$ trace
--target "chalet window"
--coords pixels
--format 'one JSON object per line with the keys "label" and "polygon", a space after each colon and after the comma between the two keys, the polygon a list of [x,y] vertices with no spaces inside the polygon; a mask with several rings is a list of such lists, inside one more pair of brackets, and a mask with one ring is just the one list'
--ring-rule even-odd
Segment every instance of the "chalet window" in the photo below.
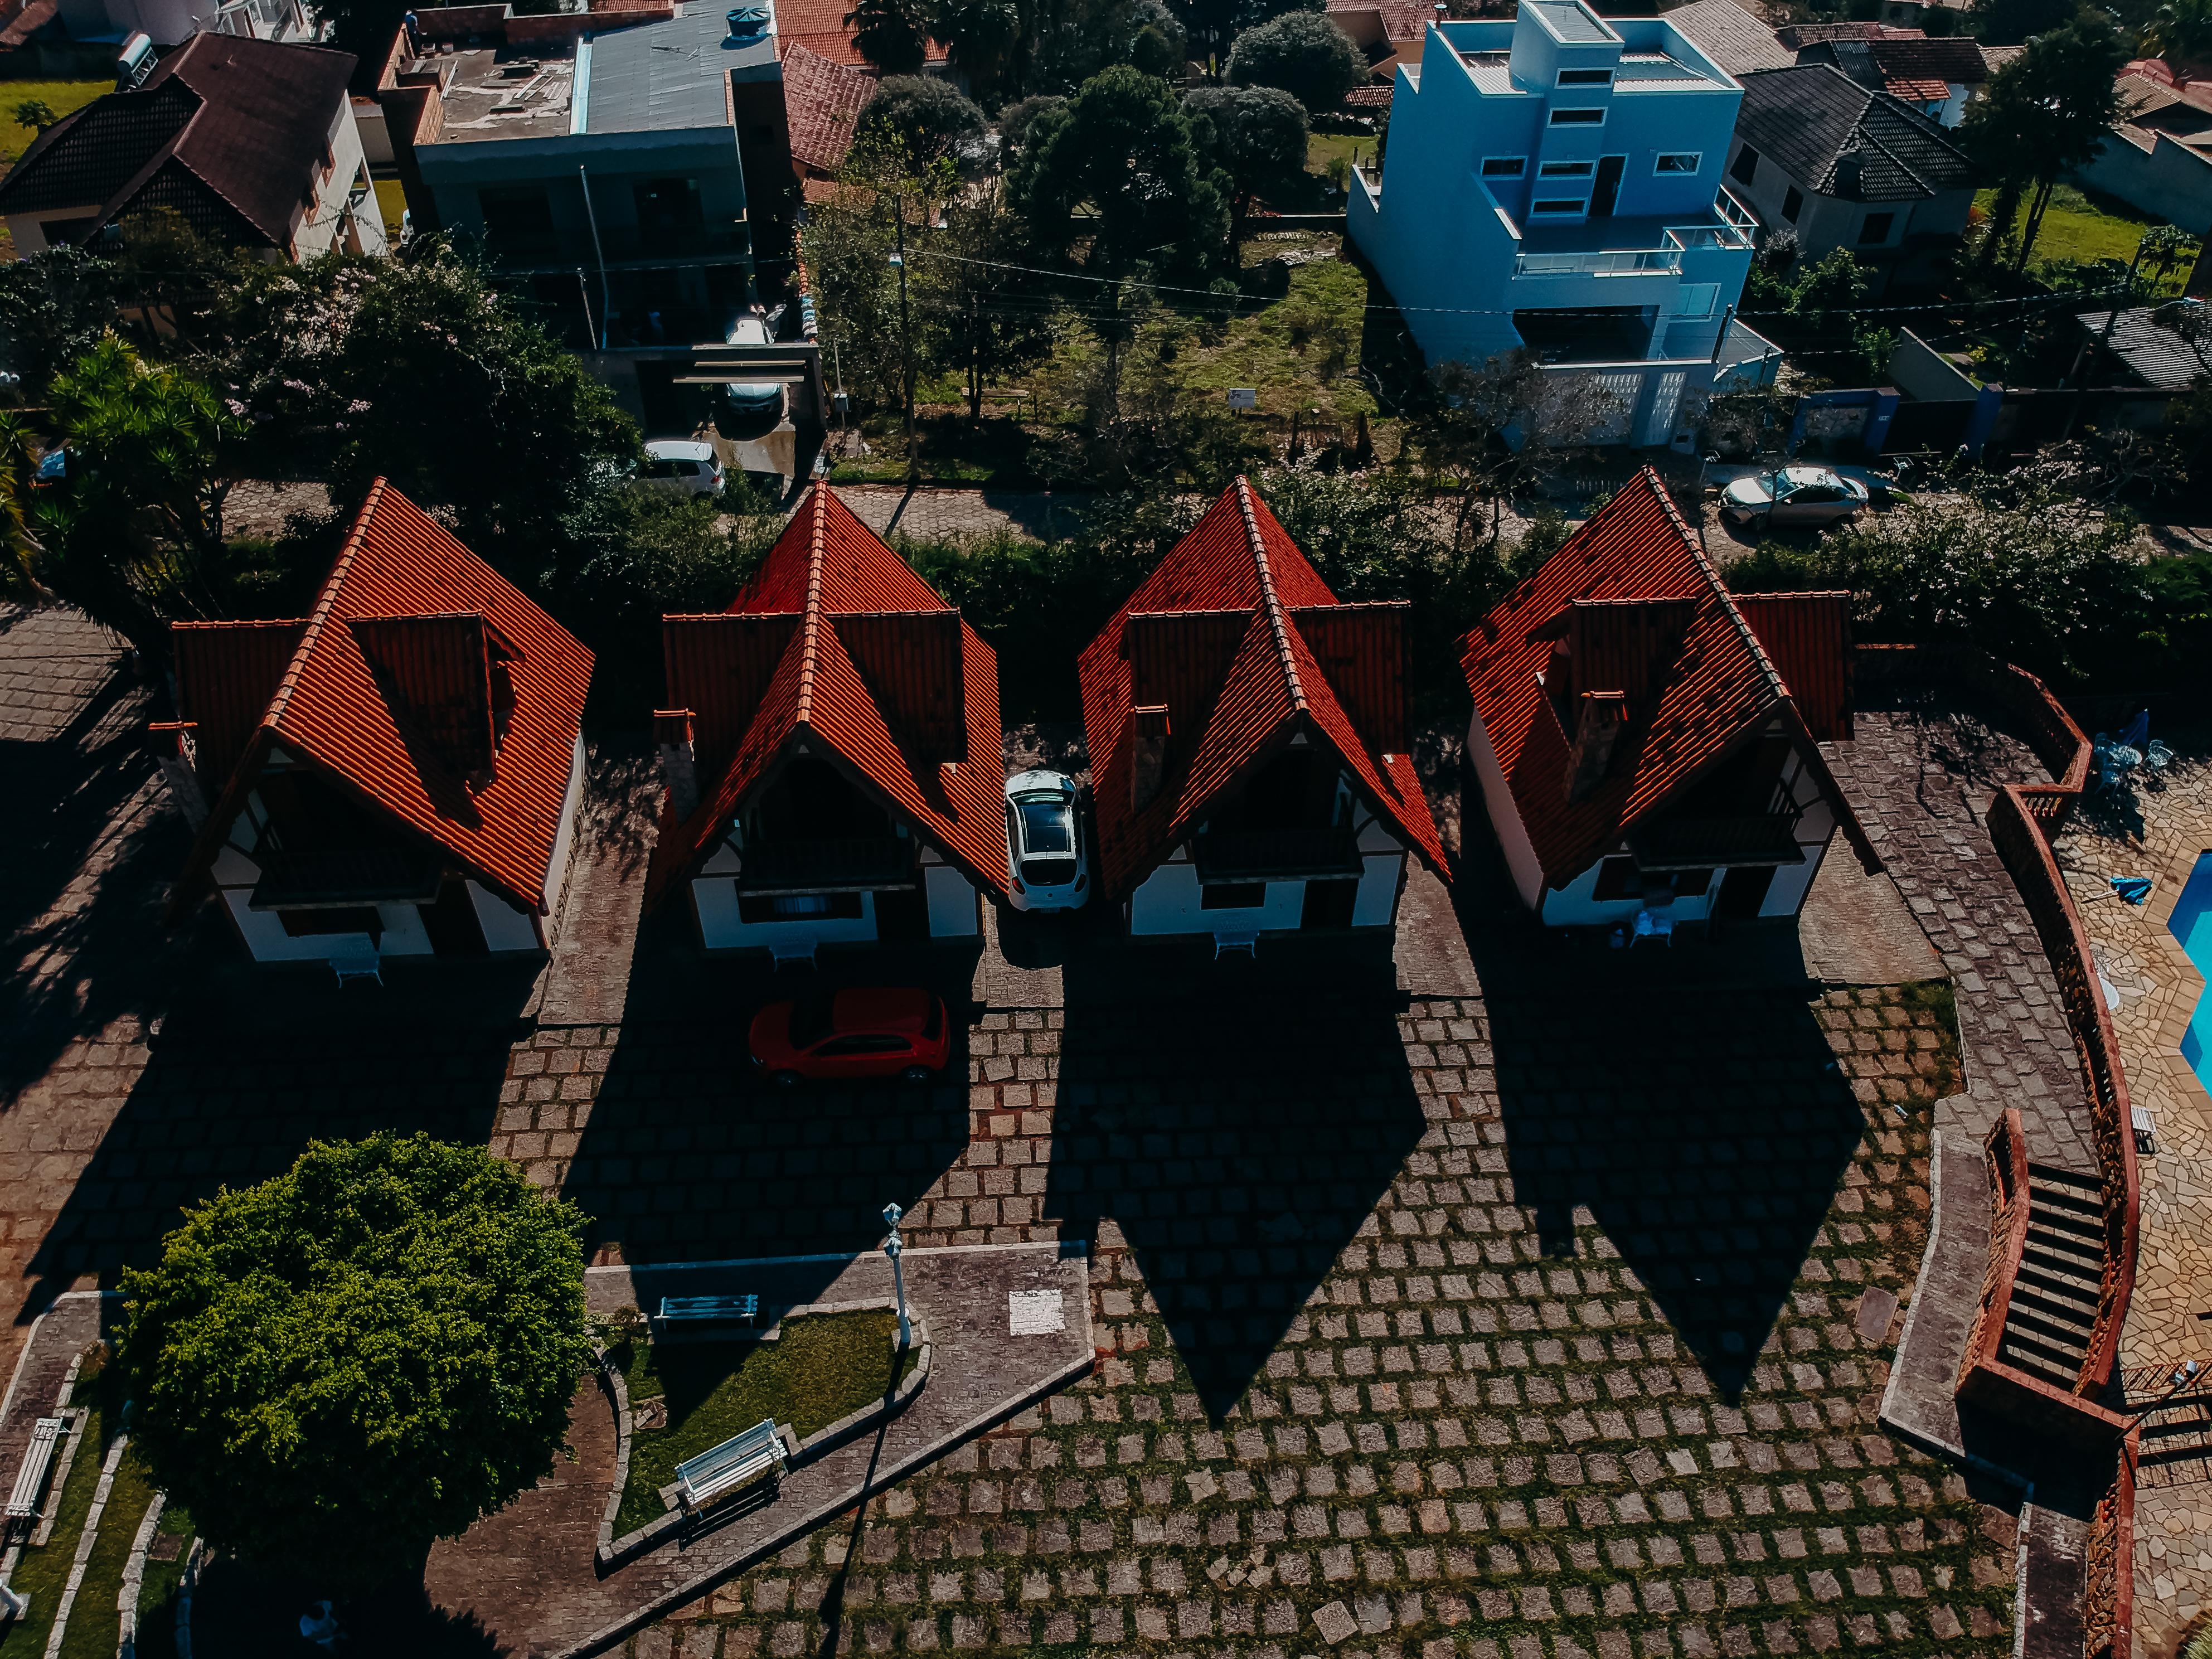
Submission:
{"label": "chalet window", "polygon": [[1654,173],[1662,175],[1693,175],[1700,170],[1702,161],[1701,153],[1668,153],[1656,155]]}
{"label": "chalet window", "polygon": [[1481,176],[1487,178],[1518,178],[1525,175],[1527,158],[1522,156],[1498,156],[1484,158],[1481,166]]}
{"label": "chalet window", "polygon": [[1730,169],[1730,178],[1747,185],[1753,182],[1759,160],[1759,153],[1751,146],[1745,144],[1741,149]]}
{"label": "chalet window", "polygon": [[1878,245],[1888,241],[1896,216],[1893,213],[1869,214],[1863,222],[1858,237],[1860,245]]}
{"label": "chalet window", "polygon": [[1548,119],[1552,125],[1601,125],[1605,118],[1605,111],[1601,108],[1566,108],[1552,110]]}
{"label": "chalet window", "polygon": [[1559,72],[1557,84],[1563,86],[1574,85],[1607,85],[1612,82],[1612,71],[1608,69],[1563,69]]}
{"label": "chalet window", "polygon": [[382,929],[380,912],[373,906],[278,911],[286,936],[295,938],[336,934],[364,933],[374,942],[380,939]]}
{"label": "chalet window", "polygon": [[1602,902],[1642,897],[1644,889],[1643,878],[1634,859],[1627,855],[1606,859],[1600,867],[1594,894],[1595,900]]}
{"label": "chalet window", "polygon": [[1565,177],[1589,177],[1594,172],[1594,163],[1588,161],[1544,162],[1540,170],[1540,176],[1545,178]]}
{"label": "chalet window", "polygon": [[1793,185],[1787,190],[1781,210],[1784,218],[1793,224],[1796,222],[1802,210],[1804,199],[1802,191]]}
{"label": "chalet window", "polygon": [[1216,884],[1201,885],[1200,907],[1202,910],[1246,909],[1262,908],[1266,902],[1266,885],[1262,883]]}
{"label": "chalet window", "polygon": [[862,915],[861,896],[859,893],[831,893],[740,896],[739,902],[740,921],[746,925],[808,920],[859,920]]}

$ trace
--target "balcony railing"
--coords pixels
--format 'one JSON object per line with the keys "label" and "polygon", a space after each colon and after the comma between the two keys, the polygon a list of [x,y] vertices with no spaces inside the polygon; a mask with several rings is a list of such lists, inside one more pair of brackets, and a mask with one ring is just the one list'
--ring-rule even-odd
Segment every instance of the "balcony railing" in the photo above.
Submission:
{"label": "balcony railing", "polygon": [[1796,817],[1787,813],[1729,817],[1676,818],[1640,826],[1631,834],[1631,849],[1639,867],[1649,871],[1728,866],[1778,866],[1802,863],[1805,854],[1795,838]]}
{"label": "balcony railing", "polygon": [[1358,873],[1362,868],[1355,833],[1348,825],[1318,828],[1236,831],[1208,831],[1194,838],[1194,854],[1201,882],[1241,878],[1296,878],[1299,877]]}
{"label": "balcony railing", "polygon": [[1746,234],[1733,224],[1668,228],[1662,232],[1662,246],[1653,249],[1516,252],[1515,272],[1516,276],[1570,275],[1617,276],[1680,274],[1685,252],[1692,249],[1746,250],[1752,245]]}
{"label": "balcony railing", "polygon": [[911,887],[915,879],[914,842],[896,836],[886,836],[770,842],[745,847],[738,885],[747,895],[860,891]]}
{"label": "balcony railing", "polygon": [[1735,196],[1726,185],[1722,185],[1715,202],[1715,210],[1748,239],[1756,232],[1759,223],[1753,210]]}
{"label": "balcony railing", "polygon": [[437,899],[442,874],[436,867],[411,853],[398,849],[379,848],[255,854],[262,875],[248,902],[253,910],[343,907],[382,902],[424,903]]}

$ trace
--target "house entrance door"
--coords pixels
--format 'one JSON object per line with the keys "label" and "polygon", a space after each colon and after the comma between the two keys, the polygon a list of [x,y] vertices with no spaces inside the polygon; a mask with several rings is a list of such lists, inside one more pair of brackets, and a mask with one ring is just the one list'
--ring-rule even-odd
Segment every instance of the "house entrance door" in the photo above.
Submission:
{"label": "house entrance door", "polygon": [[1349,879],[1310,879],[1306,882],[1300,926],[1303,930],[1325,930],[1347,927],[1352,925],[1358,883]]}
{"label": "house entrance door", "polygon": [[445,880],[434,902],[420,907],[419,913],[434,954],[441,957],[487,955],[488,947],[478,916],[465,879],[451,876]]}
{"label": "house entrance door", "polygon": [[1608,155],[1601,158],[1598,165],[1589,212],[1592,218],[1609,217],[1613,214],[1625,165],[1625,156]]}
{"label": "house entrance door", "polygon": [[1754,919],[1758,916],[1776,872],[1770,866],[1738,866],[1727,870],[1715,903],[1715,915],[1723,920]]}

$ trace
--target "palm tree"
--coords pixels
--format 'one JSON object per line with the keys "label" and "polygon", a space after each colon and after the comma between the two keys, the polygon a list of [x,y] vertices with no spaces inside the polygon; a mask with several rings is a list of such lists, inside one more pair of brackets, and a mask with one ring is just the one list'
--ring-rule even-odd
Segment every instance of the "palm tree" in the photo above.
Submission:
{"label": "palm tree", "polygon": [[40,545],[31,527],[28,500],[38,444],[29,427],[17,412],[0,410],[0,596],[36,601],[52,598],[40,580],[36,565]]}
{"label": "palm tree", "polygon": [[2140,37],[2142,49],[2177,66],[2212,58],[2212,0],[2166,0],[2159,7]]}
{"label": "palm tree", "polygon": [[918,74],[925,64],[933,15],[928,0],[855,0],[855,9],[843,17],[844,24],[855,29],[854,44],[863,58],[887,76]]}

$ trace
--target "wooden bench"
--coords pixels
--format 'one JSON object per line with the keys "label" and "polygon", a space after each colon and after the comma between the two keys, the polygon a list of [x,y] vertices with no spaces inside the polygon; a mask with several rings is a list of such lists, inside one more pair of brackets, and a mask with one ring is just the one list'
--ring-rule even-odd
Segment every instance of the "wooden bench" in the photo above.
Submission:
{"label": "wooden bench", "polygon": [[1214,936],[1216,960],[1225,955],[1240,951],[1256,961],[1257,930],[1230,932],[1217,932]]}
{"label": "wooden bench", "polygon": [[738,1323],[750,1326],[757,1322],[759,1308],[757,1295],[732,1295],[725,1296],[663,1297],[657,1318],[664,1324],[684,1324]]}
{"label": "wooden bench", "polygon": [[695,1512],[765,1476],[779,1481],[786,1467],[787,1450],[774,1420],[765,1419],[753,1428],[677,1466],[675,1484],[681,1504],[687,1512]]}
{"label": "wooden bench", "polygon": [[381,988],[380,957],[374,941],[366,933],[335,935],[326,951],[325,962],[334,973],[338,987],[342,989],[349,979],[372,979]]}
{"label": "wooden bench", "polygon": [[64,1422],[61,1418],[40,1418],[36,1420],[8,1502],[5,1521],[8,1532],[34,1522],[40,1514],[43,1491],[54,1461]]}

